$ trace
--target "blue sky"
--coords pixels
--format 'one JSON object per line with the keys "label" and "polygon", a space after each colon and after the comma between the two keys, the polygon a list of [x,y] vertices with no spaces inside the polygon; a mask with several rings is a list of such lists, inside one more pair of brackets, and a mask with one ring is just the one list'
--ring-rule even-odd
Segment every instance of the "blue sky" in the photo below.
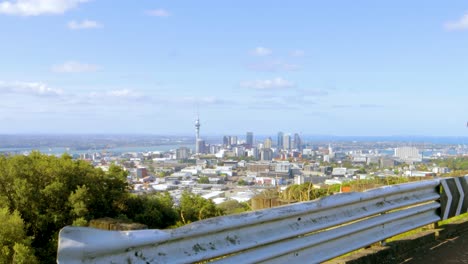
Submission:
{"label": "blue sky", "polygon": [[466,125],[468,109],[468,3],[464,1],[173,1],[48,0],[0,0],[0,133],[111,133],[192,134],[198,108],[202,125],[201,134],[244,134],[246,130],[259,134],[274,134],[279,131],[307,134],[377,136],[402,135],[467,136],[468,132]]}

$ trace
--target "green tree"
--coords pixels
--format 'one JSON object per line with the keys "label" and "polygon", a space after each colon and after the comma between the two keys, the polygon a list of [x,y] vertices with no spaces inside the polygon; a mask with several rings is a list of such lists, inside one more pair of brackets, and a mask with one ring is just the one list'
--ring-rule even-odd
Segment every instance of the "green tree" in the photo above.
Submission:
{"label": "green tree", "polygon": [[243,186],[248,184],[244,179],[240,179],[237,183],[238,185]]}
{"label": "green tree", "polygon": [[209,184],[210,182],[208,177],[206,176],[201,176],[198,180],[197,182],[200,184]]}
{"label": "green tree", "polygon": [[218,205],[218,208],[222,210],[226,215],[236,214],[249,211],[251,210],[250,205],[244,202],[241,203],[236,200],[229,200]]}
{"label": "green tree", "polygon": [[365,168],[361,168],[357,170],[356,173],[360,174],[364,174],[367,173],[366,169]]}
{"label": "green tree", "polygon": [[150,228],[164,229],[177,223],[178,217],[177,211],[173,207],[174,203],[168,192],[160,194],[138,195],[129,194],[124,201],[125,206],[121,212],[128,218],[140,223],[147,225]]}
{"label": "green tree", "polygon": [[[55,263],[58,233],[61,228],[67,225],[84,225],[93,218],[108,217],[116,217],[119,212],[116,202],[122,199],[127,193],[126,172],[118,166],[111,166],[108,172],[96,169],[86,162],[82,161],[73,161],[69,155],[58,157],[43,155],[37,152],[33,152],[27,156],[20,155],[9,157],[0,157],[0,202],[11,212],[17,211],[24,221],[25,234],[33,238],[31,245],[35,250],[38,260],[45,263]],[[24,253],[28,249],[17,245],[17,249]]]}
{"label": "green tree", "polygon": [[37,263],[37,259],[34,255],[34,251],[30,246],[31,240],[26,234],[24,227],[24,223],[17,210],[10,214],[8,208],[0,208],[0,222],[2,223],[2,227],[0,230],[0,263]]}
{"label": "green tree", "polygon": [[182,194],[180,201],[180,204],[177,209],[179,214],[181,223],[184,224],[212,217],[223,215],[224,213],[221,209],[217,208],[213,201],[205,199],[198,195],[185,191]]}

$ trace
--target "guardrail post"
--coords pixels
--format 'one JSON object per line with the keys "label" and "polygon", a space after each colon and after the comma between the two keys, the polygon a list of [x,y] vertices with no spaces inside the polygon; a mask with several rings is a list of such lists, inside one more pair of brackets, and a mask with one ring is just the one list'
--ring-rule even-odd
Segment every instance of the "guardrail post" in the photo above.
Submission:
{"label": "guardrail post", "polygon": [[[380,242],[380,246],[386,246],[386,239],[382,240]],[[386,214],[386,212],[384,212],[380,214],[381,216]]]}

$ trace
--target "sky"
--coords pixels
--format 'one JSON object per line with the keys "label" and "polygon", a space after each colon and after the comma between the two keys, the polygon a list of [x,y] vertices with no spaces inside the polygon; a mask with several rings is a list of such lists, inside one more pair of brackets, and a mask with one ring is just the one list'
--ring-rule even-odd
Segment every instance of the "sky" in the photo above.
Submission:
{"label": "sky", "polygon": [[405,0],[385,1],[311,1],[239,0],[235,1],[81,0],[0,0],[0,134],[68,133],[75,134],[89,133],[180,134],[195,134],[194,121],[200,115],[201,135],[224,134],[243,134],[250,130],[257,134],[274,134],[279,131],[312,135],[363,136],[420,135],[433,136],[468,136],[468,1],[409,1]]}

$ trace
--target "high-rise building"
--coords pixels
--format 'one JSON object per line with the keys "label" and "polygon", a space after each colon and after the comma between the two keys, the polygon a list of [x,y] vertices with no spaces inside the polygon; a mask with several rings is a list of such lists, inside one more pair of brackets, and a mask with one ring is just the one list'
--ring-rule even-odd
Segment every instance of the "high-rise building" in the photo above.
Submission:
{"label": "high-rise building", "polygon": [[292,146],[291,143],[291,138],[289,134],[285,134],[283,137],[283,149],[288,150],[290,150]]}
{"label": "high-rise building", "polygon": [[205,147],[206,149],[205,141],[201,139],[197,139],[196,145],[196,149],[197,153],[195,154],[202,154],[206,153]]}
{"label": "high-rise building", "polygon": [[230,145],[230,137],[228,136],[224,136],[223,139],[223,146],[225,147],[229,145]]}
{"label": "high-rise building", "polygon": [[422,160],[422,155],[420,154],[418,149],[414,147],[400,147],[395,149],[395,156],[404,161],[416,161],[418,162]]}
{"label": "high-rise building", "polygon": [[253,132],[247,132],[246,137],[246,146],[247,148],[251,148],[253,145]]}
{"label": "high-rise building", "polygon": [[248,156],[255,158],[253,159],[258,159],[259,157],[259,151],[256,147],[252,147],[248,152]]}
{"label": "high-rise building", "polygon": [[277,139],[277,148],[279,149],[283,149],[284,145],[283,140],[284,136],[283,132],[278,132]]}
{"label": "high-rise building", "polygon": [[260,151],[260,159],[263,161],[271,161],[273,158],[273,154],[272,150],[268,148],[265,148]]}
{"label": "high-rise building", "polygon": [[264,142],[263,148],[272,148],[272,139],[269,137],[265,139]]}
{"label": "high-rise building", "polygon": [[236,146],[237,144],[237,136],[230,136],[230,145],[232,146]]}
{"label": "high-rise building", "polygon": [[210,145],[209,152],[210,154],[214,154],[218,153],[220,149],[221,149],[219,145]]}
{"label": "high-rise building", "polygon": [[245,155],[245,148],[242,146],[236,146],[238,147],[234,147],[233,150],[237,158],[238,157],[244,157]]}
{"label": "high-rise building", "polygon": [[190,154],[190,150],[188,148],[184,147],[181,147],[176,150],[176,159],[179,160],[188,159]]}
{"label": "high-rise building", "polygon": [[331,159],[333,159],[335,156],[335,152],[334,154],[333,149],[330,143],[328,149],[328,154]]}
{"label": "high-rise building", "polygon": [[300,134],[295,133],[294,136],[294,149],[296,149],[300,151],[302,150],[302,141],[299,135]]}

